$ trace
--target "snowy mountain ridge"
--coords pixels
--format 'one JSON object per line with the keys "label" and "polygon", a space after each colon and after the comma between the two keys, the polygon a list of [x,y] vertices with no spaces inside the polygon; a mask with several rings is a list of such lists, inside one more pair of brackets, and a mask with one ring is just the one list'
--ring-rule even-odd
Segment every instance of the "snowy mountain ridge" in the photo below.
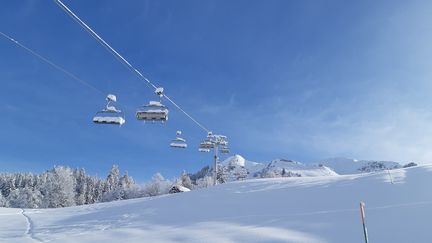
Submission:
{"label": "snowy mountain ridge", "polygon": [[250,161],[247,160],[240,155],[234,155],[221,162],[219,165],[220,177],[223,182],[257,178],[293,177],[326,176],[333,176],[338,174],[326,166],[310,164],[305,164],[296,161],[281,159],[274,160],[268,163],[262,163]]}
{"label": "snowy mountain ridge", "polygon": [[380,171],[388,169],[395,169],[404,167],[399,162],[389,161],[364,160],[360,160],[341,157],[337,157],[335,158],[331,158],[325,159],[315,164],[321,164],[331,168],[338,174],[351,174],[362,173],[367,172]]}
{"label": "snowy mountain ridge", "polygon": [[231,181],[256,178],[292,177],[329,176],[352,174],[380,171],[390,169],[395,169],[404,167],[400,163],[391,161],[355,160],[357,159],[339,158],[333,158],[322,160],[316,163],[302,163],[297,161],[285,159],[279,159],[273,160],[267,163],[262,163],[250,161],[239,155],[234,155],[226,159],[219,164],[220,172],[223,181]]}

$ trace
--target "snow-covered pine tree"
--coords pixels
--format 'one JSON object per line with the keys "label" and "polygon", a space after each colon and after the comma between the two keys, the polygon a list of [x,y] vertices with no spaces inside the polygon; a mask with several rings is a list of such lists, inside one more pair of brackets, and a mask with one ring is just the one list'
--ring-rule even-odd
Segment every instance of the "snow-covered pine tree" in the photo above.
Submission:
{"label": "snow-covered pine tree", "polygon": [[210,167],[208,165],[204,167],[199,171],[195,173],[190,175],[190,178],[194,184],[197,184],[197,181],[202,178],[203,178],[208,175],[209,175],[210,171]]}
{"label": "snow-covered pine tree", "polygon": [[75,169],[73,172],[73,176],[75,180],[75,191],[74,189],[75,195],[75,201],[76,205],[82,205],[86,203],[86,202],[87,182],[85,170],[82,168],[80,169]]}
{"label": "snow-covered pine tree", "polygon": [[2,173],[0,179],[1,177],[0,187],[2,194],[5,198],[9,196],[10,192],[16,189],[15,182],[16,176],[13,174],[8,173],[4,173],[3,175]]}
{"label": "snow-covered pine tree", "polygon": [[103,193],[104,193],[104,189],[106,186],[106,181],[103,181],[97,178],[94,177],[92,178],[94,187],[92,191],[92,195],[93,199],[94,202],[98,202],[102,201]]}
{"label": "snow-covered pine tree", "polygon": [[179,179],[180,185],[181,185],[189,189],[192,189],[193,187],[192,182],[188,174],[184,171],[183,172],[180,177],[180,181]]}
{"label": "snow-covered pine tree", "polygon": [[120,178],[119,185],[120,195],[120,199],[126,199],[130,198],[129,192],[134,183],[133,178],[128,175],[128,171],[125,171],[125,174]]}
{"label": "snow-covered pine tree", "polygon": [[7,199],[6,206],[10,207],[19,208],[39,208],[42,203],[42,196],[40,192],[41,191],[35,190],[34,192],[31,188],[25,187],[13,190],[10,194]]}
{"label": "snow-covered pine tree", "polygon": [[228,180],[227,175],[229,174],[226,172],[226,168],[224,166],[218,165],[217,176],[218,185],[219,184],[226,183]]}
{"label": "snow-covered pine tree", "polygon": [[6,207],[6,200],[3,196],[1,192],[0,193],[0,207]]}
{"label": "snow-covered pine tree", "polygon": [[41,192],[43,196],[43,207],[47,207],[51,208],[72,206],[75,205],[75,195],[74,191],[75,187],[75,181],[72,174],[72,170],[68,167],[56,166],[52,170],[45,172],[46,176],[46,181],[41,187]]}
{"label": "snow-covered pine tree", "polygon": [[116,190],[119,186],[119,178],[120,174],[119,169],[117,165],[112,165],[111,169],[107,177],[106,182],[106,187],[105,192],[110,192]]}
{"label": "snow-covered pine tree", "polygon": [[205,188],[213,185],[213,178],[210,176],[204,176],[204,177],[197,180],[196,183],[196,188]]}
{"label": "snow-covered pine tree", "polygon": [[154,174],[150,183],[145,184],[145,192],[146,196],[155,196],[165,194],[167,194],[171,186],[171,182],[168,181],[164,179],[164,178],[159,172],[155,174]]}

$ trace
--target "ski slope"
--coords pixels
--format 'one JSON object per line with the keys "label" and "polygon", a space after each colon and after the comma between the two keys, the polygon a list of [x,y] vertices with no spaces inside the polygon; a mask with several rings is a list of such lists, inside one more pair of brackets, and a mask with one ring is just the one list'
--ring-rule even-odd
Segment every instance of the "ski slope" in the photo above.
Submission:
{"label": "ski slope", "polygon": [[430,220],[432,216],[432,194],[430,188],[432,184],[432,164],[404,169],[391,170],[392,184],[388,172],[337,176],[279,178],[248,180],[228,183],[211,188],[164,196],[57,209],[14,209],[0,208],[0,242],[219,242],[296,242],[321,243],[325,242],[364,243],[358,203],[362,200],[366,202],[366,221],[368,228],[370,242],[431,242]]}

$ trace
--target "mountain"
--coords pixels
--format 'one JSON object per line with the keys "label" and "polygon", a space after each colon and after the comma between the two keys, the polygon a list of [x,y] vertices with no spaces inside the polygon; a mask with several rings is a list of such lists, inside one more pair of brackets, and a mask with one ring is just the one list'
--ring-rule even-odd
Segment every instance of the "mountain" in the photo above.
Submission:
{"label": "mountain", "polygon": [[317,165],[309,165],[299,162],[290,160],[280,159],[274,160],[268,163],[261,163],[249,161],[238,155],[234,155],[221,162],[220,167],[224,181],[232,181],[245,179],[258,178],[288,177],[321,176],[331,176],[338,175],[333,170],[325,166]]}
{"label": "mountain", "polygon": [[391,161],[383,161],[363,160],[359,160],[340,157],[336,158],[331,158],[320,161],[315,164],[326,166],[332,168],[336,173],[341,174],[352,174],[368,172],[379,171],[390,169],[395,169],[403,167],[400,163]]}
{"label": "mountain", "polygon": [[[304,164],[296,161],[282,159],[278,159],[270,162],[262,171],[262,175],[276,175],[273,177],[287,177],[316,176],[334,176],[338,174],[331,169],[325,166]],[[264,176],[267,177],[272,177],[270,176]]]}
{"label": "mountain", "polygon": [[[415,166],[418,164],[412,163],[402,166],[399,162],[387,161],[359,160],[339,157],[327,159],[314,163],[303,163],[296,161],[285,159],[279,159],[273,160],[267,163],[263,163],[250,161],[239,155],[234,155],[219,163],[219,173],[218,177],[221,182],[225,182],[248,179],[259,178],[290,177],[305,177],[328,176],[342,175],[364,173],[395,169],[405,167]],[[190,175],[192,181],[196,181],[206,176],[212,176],[213,169],[209,166],[206,166],[198,172]]]}
{"label": "mountain", "polygon": [[115,243],[162,242],[285,242],[308,243],[329,243],[364,242],[359,206],[360,200],[365,202],[366,223],[370,242],[385,242],[398,243],[407,242],[426,243],[431,241],[430,220],[432,209],[432,194],[429,187],[432,183],[432,165],[391,170],[394,183],[390,183],[389,172],[368,173],[340,176],[300,177],[255,179],[222,184],[216,186],[183,193],[63,208],[39,209],[0,208],[0,242],[16,243],[37,242],[69,243],[76,242],[111,242]]}

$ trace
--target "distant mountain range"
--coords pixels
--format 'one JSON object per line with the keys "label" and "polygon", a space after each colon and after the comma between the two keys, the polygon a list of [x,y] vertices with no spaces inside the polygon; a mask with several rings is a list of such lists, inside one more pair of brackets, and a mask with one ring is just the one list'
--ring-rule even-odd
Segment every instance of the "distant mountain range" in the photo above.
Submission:
{"label": "distant mountain range", "polygon": [[[360,160],[345,158],[333,158],[325,159],[315,163],[303,163],[296,161],[284,159],[279,159],[273,160],[267,163],[260,163],[247,160],[240,155],[234,155],[219,163],[219,177],[223,182],[257,178],[290,177],[332,176],[351,174],[364,173],[378,171],[395,169],[404,167],[415,166],[415,162],[404,165],[398,162],[387,161]],[[212,170],[208,165],[200,171],[191,175],[192,180],[211,175]]]}

